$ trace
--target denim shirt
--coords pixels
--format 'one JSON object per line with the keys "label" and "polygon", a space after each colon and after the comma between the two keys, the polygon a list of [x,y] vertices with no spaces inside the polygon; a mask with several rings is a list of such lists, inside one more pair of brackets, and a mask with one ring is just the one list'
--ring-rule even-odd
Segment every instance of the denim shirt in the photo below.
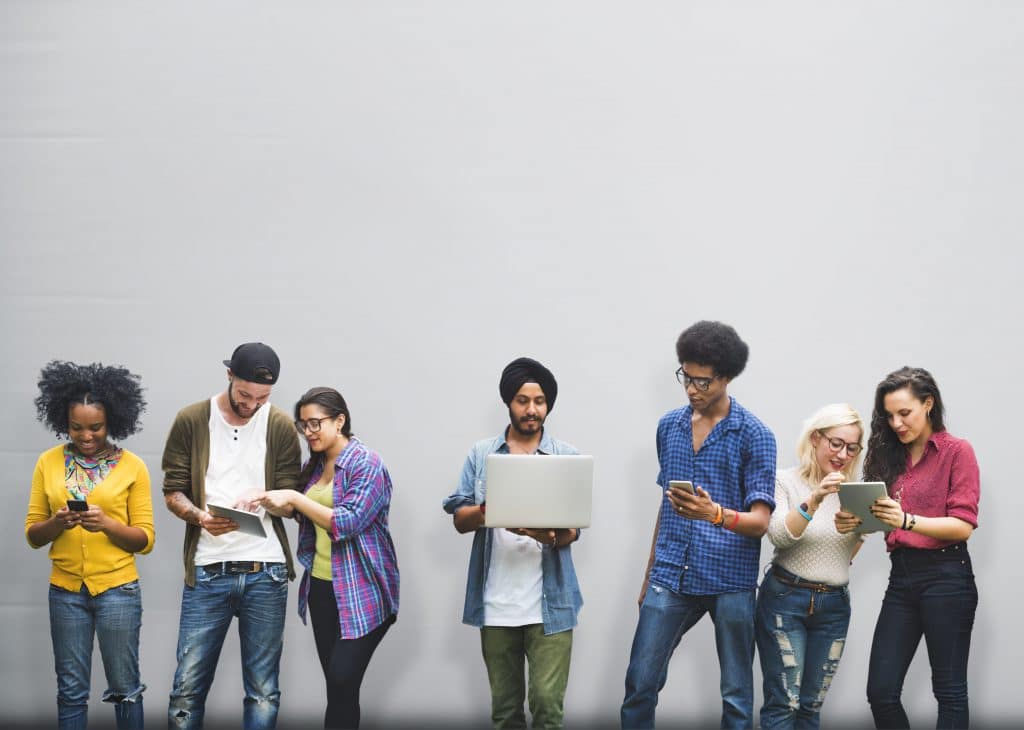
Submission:
{"label": "denim shirt", "polygon": [[[558,548],[543,544],[541,557],[542,579],[541,609],[545,636],[571,629],[576,625],[578,613],[583,603],[571,555],[571,545]],[[453,515],[457,509],[482,503],[486,496],[486,456],[495,453],[510,453],[504,433],[498,437],[481,440],[472,447],[465,462],[457,491],[443,500],[442,508]],[[475,531],[469,565],[463,619],[463,623],[477,627],[485,626],[484,589],[489,570],[494,528],[482,528]],[[579,453],[572,445],[551,438],[544,430],[537,454],[572,455]]]}

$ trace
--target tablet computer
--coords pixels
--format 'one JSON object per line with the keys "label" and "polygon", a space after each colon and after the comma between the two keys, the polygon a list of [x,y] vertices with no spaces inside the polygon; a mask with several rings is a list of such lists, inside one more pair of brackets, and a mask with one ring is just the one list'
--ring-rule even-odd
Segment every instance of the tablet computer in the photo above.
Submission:
{"label": "tablet computer", "polygon": [[855,533],[862,533],[879,531],[888,532],[894,529],[878,520],[870,511],[870,506],[878,499],[888,496],[885,484],[881,482],[844,482],[839,485],[839,496],[842,510],[855,515],[863,521],[855,529]]}
{"label": "tablet computer", "polygon": [[486,504],[485,527],[534,528],[560,529],[589,527],[591,521],[593,457],[588,455],[523,455],[491,454],[486,457]]}
{"label": "tablet computer", "polygon": [[263,518],[265,511],[261,508],[256,512],[250,512],[233,508],[207,503],[207,511],[215,516],[230,519],[239,525],[239,532],[259,537],[266,538],[267,534],[263,524]]}

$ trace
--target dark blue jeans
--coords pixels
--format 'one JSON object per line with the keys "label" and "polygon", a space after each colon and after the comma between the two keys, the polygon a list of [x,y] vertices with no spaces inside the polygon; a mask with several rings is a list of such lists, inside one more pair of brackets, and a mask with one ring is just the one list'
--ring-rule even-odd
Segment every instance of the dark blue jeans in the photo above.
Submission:
{"label": "dark blue jeans", "polygon": [[892,552],[890,578],[876,626],[870,657],[867,692],[876,728],[910,728],[909,721],[900,699],[906,674],[923,634],[926,642],[932,674],[933,693],[938,703],[937,728],[967,728],[969,724],[967,673],[970,642],[978,596],[966,543],[959,543],[939,550],[899,549]]}
{"label": "dark blue jeans", "polygon": [[[762,582],[758,595],[756,622],[756,637],[763,677],[764,701],[760,715],[762,729],[793,728],[800,730],[816,730],[820,725],[820,709],[838,667],[844,648],[851,613],[848,586],[838,586],[836,590],[824,592],[782,584],[770,571]],[[798,577],[786,571],[781,571],[786,578],[794,579]]]}
{"label": "dark blue jeans", "polygon": [[669,661],[682,636],[709,612],[714,625],[717,652],[720,666],[720,686],[722,701],[721,728],[751,728],[753,724],[753,679],[755,590],[713,595],[689,595],[676,593],[658,585],[650,585],[641,607],[625,681],[626,693],[620,712],[621,727],[628,730],[654,728],[658,694],[666,683]]}

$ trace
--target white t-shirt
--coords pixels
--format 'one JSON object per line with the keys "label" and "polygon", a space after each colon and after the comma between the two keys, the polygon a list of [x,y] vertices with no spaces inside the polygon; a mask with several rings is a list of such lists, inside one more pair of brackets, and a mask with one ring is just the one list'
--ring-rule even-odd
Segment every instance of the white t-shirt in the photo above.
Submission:
{"label": "white t-shirt", "polygon": [[[211,399],[211,413],[208,426],[210,435],[210,457],[205,479],[206,502],[231,507],[240,499],[255,491],[265,489],[267,437],[267,431],[270,408],[269,403],[263,405],[244,426],[235,426],[228,423],[221,414],[216,396]],[[194,565],[200,566],[223,561],[246,561],[285,562],[284,552],[272,524],[269,514],[264,514],[263,522],[267,537],[263,538],[235,531],[218,536],[213,536],[201,529]]]}
{"label": "white t-shirt", "polygon": [[541,603],[542,585],[542,546],[532,538],[515,534],[506,529],[496,528],[493,532],[489,570],[484,589],[484,625],[512,627],[543,623]]}

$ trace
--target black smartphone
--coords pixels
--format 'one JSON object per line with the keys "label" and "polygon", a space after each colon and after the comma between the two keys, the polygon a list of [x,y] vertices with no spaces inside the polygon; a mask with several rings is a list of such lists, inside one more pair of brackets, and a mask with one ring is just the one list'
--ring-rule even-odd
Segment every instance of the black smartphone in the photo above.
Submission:
{"label": "black smartphone", "polygon": [[74,511],[86,511],[90,508],[86,500],[82,499],[68,499],[67,503],[69,510]]}

